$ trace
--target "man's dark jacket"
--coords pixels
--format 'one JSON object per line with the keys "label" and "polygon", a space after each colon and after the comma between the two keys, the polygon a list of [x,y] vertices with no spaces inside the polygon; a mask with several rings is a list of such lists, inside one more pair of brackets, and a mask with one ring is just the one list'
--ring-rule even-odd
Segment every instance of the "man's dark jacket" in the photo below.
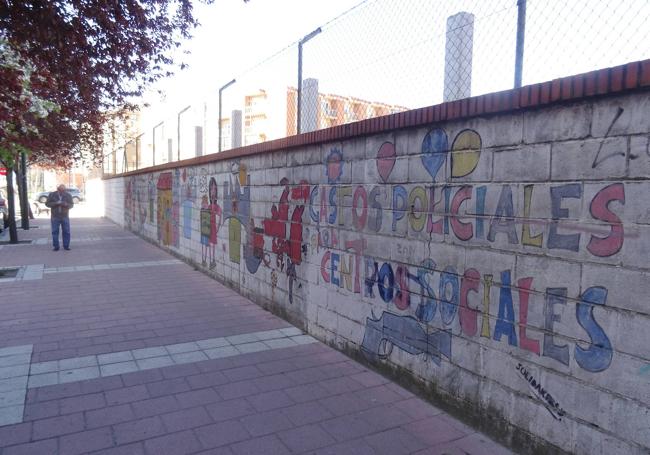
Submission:
{"label": "man's dark jacket", "polygon": [[[58,190],[49,194],[45,205],[51,209],[51,218],[67,218],[68,216],[69,209],[74,206],[72,196],[66,191],[60,194]],[[68,206],[64,206],[57,204],[59,201],[64,202]]]}

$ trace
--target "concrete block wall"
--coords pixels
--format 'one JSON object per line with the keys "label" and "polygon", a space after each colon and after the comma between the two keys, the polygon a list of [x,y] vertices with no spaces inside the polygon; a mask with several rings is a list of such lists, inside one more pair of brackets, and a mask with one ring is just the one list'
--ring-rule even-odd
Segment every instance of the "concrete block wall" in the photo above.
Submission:
{"label": "concrete block wall", "polygon": [[[254,300],[298,324],[320,339],[421,385],[429,397],[522,452],[594,454],[645,453],[650,449],[650,238],[650,91],[650,65],[643,61],[622,68],[624,82],[636,71],[635,86],[615,85],[617,68],[486,97],[474,98],[409,113],[276,141],[264,151],[255,146],[106,179],[107,216],[177,255]],[[598,89],[604,73],[608,77],[606,89]]]}

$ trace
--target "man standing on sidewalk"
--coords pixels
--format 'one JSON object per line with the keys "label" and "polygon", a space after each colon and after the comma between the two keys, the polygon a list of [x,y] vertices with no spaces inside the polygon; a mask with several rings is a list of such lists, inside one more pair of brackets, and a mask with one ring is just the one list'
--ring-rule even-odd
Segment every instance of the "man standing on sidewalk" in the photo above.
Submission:
{"label": "man standing on sidewalk", "polygon": [[51,221],[53,244],[53,251],[59,251],[59,229],[62,228],[62,232],[63,246],[65,250],[70,250],[70,230],[69,211],[74,205],[72,197],[66,190],[65,184],[59,184],[56,191],[49,194],[45,205],[51,209]]}

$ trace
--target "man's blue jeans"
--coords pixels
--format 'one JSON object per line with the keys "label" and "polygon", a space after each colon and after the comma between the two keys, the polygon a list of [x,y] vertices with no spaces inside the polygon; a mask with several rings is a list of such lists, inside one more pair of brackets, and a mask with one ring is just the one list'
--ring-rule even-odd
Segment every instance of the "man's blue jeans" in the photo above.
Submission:
{"label": "man's blue jeans", "polygon": [[62,229],[62,234],[63,246],[65,249],[69,248],[70,242],[70,221],[68,217],[64,217],[60,218],[56,217],[52,217],[51,220],[53,247],[55,249],[59,249],[59,234],[60,226]]}

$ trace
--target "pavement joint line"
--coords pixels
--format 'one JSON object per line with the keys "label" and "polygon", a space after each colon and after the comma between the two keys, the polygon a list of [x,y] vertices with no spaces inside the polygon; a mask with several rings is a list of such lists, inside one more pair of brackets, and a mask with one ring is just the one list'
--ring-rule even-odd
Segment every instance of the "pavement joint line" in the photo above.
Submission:
{"label": "pavement joint line", "polygon": [[[178,260],[162,260],[160,261],[134,262],[135,263],[119,263],[97,264],[74,266],[59,267],[43,268],[41,272],[40,278],[42,278],[42,274],[63,273],[85,271],[94,271],[111,269],[112,270],[124,269],[129,268],[152,267],[183,264],[183,262]],[[16,281],[13,278],[3,279]],[[29,278],[32,279],[40,279],[38,278]]]}

